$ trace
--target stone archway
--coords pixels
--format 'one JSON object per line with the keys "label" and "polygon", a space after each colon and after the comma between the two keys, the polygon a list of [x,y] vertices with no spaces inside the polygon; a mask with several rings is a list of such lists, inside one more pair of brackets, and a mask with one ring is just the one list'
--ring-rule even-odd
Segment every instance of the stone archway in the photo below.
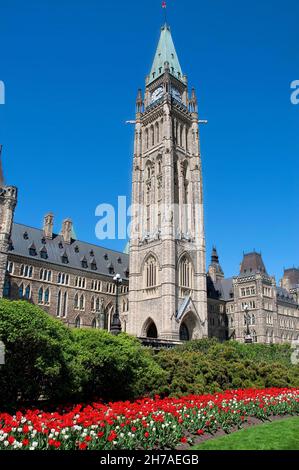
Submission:
{"label": "stone archway", "polygon": [[179,332],[181,341],[188,341],[202,338],[203,336],[202,330],[199,318],[197,316],[193,311],[188,311],[184,316],[181,322],[180,326],[180,330]]}
{"label": "stone archway", "polygon": [[158,333],[156,325],[154,321],[150,318],[148,318],[145,323],[142,329],[142,337],[157,339],[158,337]]}

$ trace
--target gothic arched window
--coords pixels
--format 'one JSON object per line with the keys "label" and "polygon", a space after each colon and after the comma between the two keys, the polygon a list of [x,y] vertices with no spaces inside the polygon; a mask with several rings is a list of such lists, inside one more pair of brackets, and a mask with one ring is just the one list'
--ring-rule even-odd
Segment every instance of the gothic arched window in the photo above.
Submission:
{"label": "gothic arched window", "polygon": [[185,296],[192,288],[193,286],[193,269],[192,264],[188,256],[184,256],[181,260],[179,266],[179,286],[181,291],[181,295]]}
{"label": "gothic arched window", "polygon": [[79,308],[79,297],[77,293],[74,298],[74,308],[77,309]]}
{"label": "gothic arched window", "polygon": [[29,285],[28,284],[25,290],[25,299],[28,300],[30,299],[31,293],[31,286]]}
{"label": "gothic arched window", "polygon": [[38,292],[38,303],[43,303],[43,289],[41,286]]}
{"label": "gothic arched window", "polygon": [[152,288],[157,286],[157,261],[155,257],[151,255],[146,261],[145,266],[145,287],[148,288]]}
{"label": "gothic arched window", "polygon": [[84,310],[85,300],[83,293],[80,297],[80,310]]}
{"label": "gothic arched window", "polygon": [[81,326],[81,320],[80,316],[77,316],[75,322],[75,328],[80,328]]}
{"label": "gothic arched window", "polygon": [[50,295],[50,291],[48,287],[45,291],[44,296],[44,300],[45,304],[49,304]]}
{"label": "gothic arched window", "polygon": [[24,287],[22,283],[19,287],[18,292],[20,300],[21,298],[22,300],[23,296]]}

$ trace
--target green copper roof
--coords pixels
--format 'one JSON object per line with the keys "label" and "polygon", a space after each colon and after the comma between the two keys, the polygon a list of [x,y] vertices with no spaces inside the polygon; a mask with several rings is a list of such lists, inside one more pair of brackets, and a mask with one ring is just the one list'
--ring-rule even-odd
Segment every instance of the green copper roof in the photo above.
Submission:
{"label": "green copper roof", "polygon": [[183,74],[175,48],[169,26],[165,24],[161,29],[161,33],[153,64],[151,70],[148,83],[151,83],[164,73],[164,66],[165,62],[169,62],[169,68],[170,74],[179,79],[182,80]]}

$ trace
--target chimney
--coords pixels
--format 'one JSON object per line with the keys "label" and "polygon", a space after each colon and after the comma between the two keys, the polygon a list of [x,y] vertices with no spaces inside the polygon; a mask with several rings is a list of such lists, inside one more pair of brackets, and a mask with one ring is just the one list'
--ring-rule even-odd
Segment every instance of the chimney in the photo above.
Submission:
{"label": "chimney", "polygon": [[52,239],[53,237],[53,231],[54,217],[52,213],[49,213],[45,215],[44,220],[44,224],[43,228],[44,236],[49,239]]}
{"label": "chimney", "polygon": [[62,224],[62,227],[60,235],[61,235],[65,243],[69,244],[71,243],[72,235],[73,224],[71,219],[65,219]]}

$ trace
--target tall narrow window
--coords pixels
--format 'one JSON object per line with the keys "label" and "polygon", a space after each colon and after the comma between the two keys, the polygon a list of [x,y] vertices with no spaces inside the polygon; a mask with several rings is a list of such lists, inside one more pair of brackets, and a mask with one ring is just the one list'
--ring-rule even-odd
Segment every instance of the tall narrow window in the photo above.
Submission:
{"label": "tall narrow window", "polygon": [[157,286],[157,262],[154,256],[150,256],[147,260],[145,264],[145,275],[146,277],[145,282],[146,288],[152,288]]}
{"label": "tall narrow window", "polygon": [[25,296],[26,300],[29,300],[30,299],[31,291],[31,287],[32,286],[28,285],[25,290]]}
{"label": "tall narrow window", "polygon": [[38,302],[39,304],[43,303],[43,289],[41,286],[38,292]]}
{"label": "tall narrow window", "polygon": [[3,292],[3,296],[6,298],[10,298],[11,294],[11,283],[10,279],[7,278],[5,281]]}
{"label": "tall narrow window", "polygon": [[24,287],[22,283],[19,287],[18,292],[20,300],[21,299],[23,298]]}
{"label": "tall narrow window", "polygon": [[56,314],[58,318],[60,316],[61,304],[61,291],[58,292],[57,303],[57,309]]}
{"label": "tall narrow window", "polygon": [[186,256],[185,256],[181,259],[179,267],[179,284],[180,288],[181,296],[184,296],[188,294],[192,288],[193,280],[193,270],[192,265],[190,259]]}
{"label": "tall narrow window", "polygon": [[67,292],[65,292],[63,298],[63,303],[62,316],[65,317],[67,316],[67,303],[68,297]]}
{"label": "tall narrow window", "polygon": [[45,291],[44,298],[44,300],[45,304],[49,304],[50,292],[48,287]]}

